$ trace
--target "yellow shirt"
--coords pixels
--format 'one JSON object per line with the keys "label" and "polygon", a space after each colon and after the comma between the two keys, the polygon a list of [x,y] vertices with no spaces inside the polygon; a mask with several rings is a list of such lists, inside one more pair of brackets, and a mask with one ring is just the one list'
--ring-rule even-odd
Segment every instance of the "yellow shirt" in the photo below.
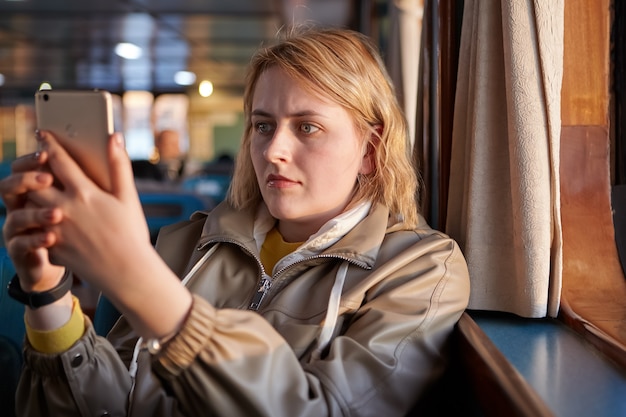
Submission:
{"label": "yellow shirt", "polygon": [[285,242],[282,236],[275,226],[267,235],[261,249],[260,257],[266,272],[271,276],[273,269],[277,262],[285,256],[296,250],[303,242],[289,243],[291,242]]}

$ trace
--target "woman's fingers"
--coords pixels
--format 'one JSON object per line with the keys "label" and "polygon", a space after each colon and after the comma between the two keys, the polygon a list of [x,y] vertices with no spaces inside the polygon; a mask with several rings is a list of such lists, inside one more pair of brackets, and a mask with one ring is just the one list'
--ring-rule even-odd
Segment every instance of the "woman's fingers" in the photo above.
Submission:
{"label": "woman's fingers", "polygon": [[[71,194],[100,190],[99,186],[86,174],[84,169],[73,159],[55,137],[47,132],[42,132],[40,141],[42,148],[47,154],[48,164],[56,179],[64,189],[68,189]],[[119,198],[132,197],[137,198],[131,162],[126,152],[123,136],[119,133],[115,133],[109,137],[107,161],[110,168],[109,172],[111,183],[110,193]]]}
{"label": "woman's fingers", "polygon": [[11,163],[11,174],[0,181],[0,196],[9,210],[22,206],[26,200],[26,194],[32,190],[39,190],[51,186],[54,180],[47,165],[48,154],[45,152],[37,152],[18,157]]}
{"label": "woman's fingers", "polygon": [[37,152],[18,157],[12,162],[11,167],[12,173],[16,173],[20,172],[40,170],[44,167],[47,160],[47,152]]}
{"label": "woman's fingers", "polygon": [[132,167],[130,160],[126,152],[123,136],[119,133],[114,133],[109,140],[108,153],[111,176],[112,195],[113,194],[124,199],[128,197],[136,198],[136,188],[134,182]]}
{"label": "woman's fingers", "polygon": [[4,228],[9,237],[16,234],[23,233],[29,230],[48,227],[58,224],[62,221],[63,215],[60,209],[56,208],[45,208],[29,207],[8,214],[4,224]]}
{"label": "woman's fingers", "polygon": [[93,181],[90,180],[76,162],[59,143],[51,133],[44,131],[40,133],[40,143],[41,149],[47,153],[47,161],[51,171],[54,175],[55,179],[61,184],[62,188],[74,191],[89,189],[90,186],[93,187]]}
{"label": "woman's fingers", "polygon": [[18,235],[5,243],[8,253],[11,255],[12,259],[20,259],[20,257],[35,252],[40,249],[47,249],[53,246],[56,242],[56,235],[52,232],[44,230],[43,230],[29,234]]}
{"label": "woman's fingers", "polygon": [[[123,137],[120,133],[115,133],[110,137],[109,146],[109,163],[111,175],[111,193],[118,199],[126,204],[129,211],[128,215],[141,220],[138,224],[143,224],[143,229],[142,233],[149,239],[149,232],[135,183],[130,159],[127,154],[124,142]],[[131,209],[134,213],[130,213]]]}
{"label": "woman's fingers", "polygon": [[57,243],[57,234],[47,229],[60,221],[62,213],[58,210],[40,209],[29,208],[15,211],[8,215],[3,228],[6,248],[23,283],[28,283],[27,287],[33,286],[42,279],[53,275],[58,267],[50,266],[48,250]]}
{"label": "woman's fingers", "polygon": [[57,209],[43,208],[25,208],[8,214],[3,227],[3,233],[5,242],[10,242],[23,236],[26,237],[19,247],[22,248],[26,247],[30,248],[47,247],[48,243],[52,245],[49,228],[61,222],[63,217],[61,210]]}
{"label": "woman's fingers", "polygon": [[13,174],[1,180],[0,181],[0,193],[5,205],[9,211],[15,209],[24,205],[29,192],[43,190],[50,187],[53,184],[54,178],[50,173],[41,171],[27,171]]}

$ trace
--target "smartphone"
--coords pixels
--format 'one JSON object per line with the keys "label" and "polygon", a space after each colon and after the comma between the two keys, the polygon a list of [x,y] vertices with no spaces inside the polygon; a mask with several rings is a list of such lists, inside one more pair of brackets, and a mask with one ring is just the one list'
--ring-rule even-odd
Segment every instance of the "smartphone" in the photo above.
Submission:
{"label": "smartphone", "polygon": [[108,143],[110,135],[114,132],[112,101],[111,94],[103,90],[40,90],[35,95],[36,124],[38,129],[50,131],[90,178],[104,190],[110,191],[110,179],[108,165]]}

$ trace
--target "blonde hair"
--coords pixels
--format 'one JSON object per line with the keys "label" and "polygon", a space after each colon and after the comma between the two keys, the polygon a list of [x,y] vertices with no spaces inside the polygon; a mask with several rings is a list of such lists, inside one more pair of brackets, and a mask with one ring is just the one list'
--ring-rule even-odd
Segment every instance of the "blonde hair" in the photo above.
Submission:
{"label": "blonde hair", "polygon": [[262,199],[250,155],[250,142],[252,127],[250,116],[253,96],[257,82],[261,74],[270,67],[278,67],[314,93],[328,98],[345,108],[353,117],[356,127],[363,132],[368,132],[369,145],[373,151],[374,168],[371,173],[359,176],[352,203],[367,200],[387,206],[392,216],[410,228],[418,223],[417,193],[417,174],[410,155],[407,124],[397,100],[391,81],[376,47],[365,35],[354,31],[342,29],[310,29],[293,31],[277,44],[260,49],[253,57],[247,74],[244,100],[245,126],[241,148],[237,158],[232,182],[227,199],[234,207],[240,209],[256,204]]}

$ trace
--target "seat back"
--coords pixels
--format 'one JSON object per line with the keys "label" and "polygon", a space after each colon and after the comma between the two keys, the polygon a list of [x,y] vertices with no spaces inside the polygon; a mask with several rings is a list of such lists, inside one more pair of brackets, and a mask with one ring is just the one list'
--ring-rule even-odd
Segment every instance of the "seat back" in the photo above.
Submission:
{"label": "seat back", "polygon": [[6,248],[0,246],[0,279],[1,283],[0,290],[0,366],[2,378],[0,379],[0,414],[10,417],[14,415],[13,411],[15,406],[14,396],[22,364],[21,350],[25,336],[24,313],[24,306],[16,301],[10,298],[6,289],[15,272],[12,262],[7,253]]}
{"label": "seat back", "polygon": [[6,290],[9,282],[15,274],[15,270],[11,260],[7,253],[6,248],[0,246],[0,278],[2,291],[0,291],[0,336],[4,336],[15,345],[19,350],[22,346],[25,334],[24,317],[24,306],[11,298],[9,296]]}
{"label": "seat back", "polygon": [[3,416],[10,417],[14,416],[15,404],[15,393],[18,383],[21,371],[22,358],[20,350],[16,347],[13,341],[3,336],[0,336],[0,367],[2,376],[0,379],[0,409]]}
{"label": "seat back", "polygon": [[151,239],[154,244],[157,235],[161,227],[181,221],[186,220],[196,211],[212,209],[214,206],[213,200],[193,193],[185,192],[172,192],[165,191],[161,192],[140,192],[139,197],[144,211],[150,232]]}
{"label": "seat back", "polygon": [[105,337],[119,318],[121,314],[116,308],[102,293],[99,297],[94,316],[93,324],[95,332],[99,335]]}

